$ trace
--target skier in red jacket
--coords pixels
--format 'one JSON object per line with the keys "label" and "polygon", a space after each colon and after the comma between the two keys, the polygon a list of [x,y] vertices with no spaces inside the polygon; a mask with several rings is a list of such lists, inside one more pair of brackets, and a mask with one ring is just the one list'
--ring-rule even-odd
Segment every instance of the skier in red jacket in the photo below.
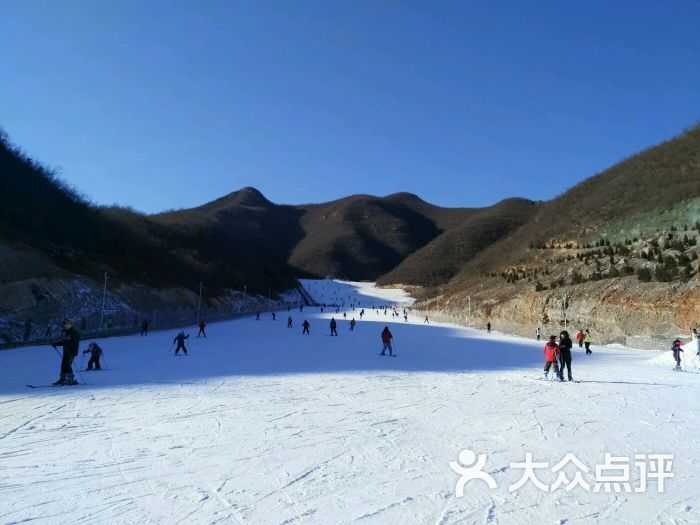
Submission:
{"label": "skier in red jacket", "polygon": [[556,342],[556,336],[552,335],[549,339],[544,348],[545,359],[544,374],[543,379],[547,379],[550,367],[553,367],[555,373],[560,381],[564,380],[559,370],[558,361],[561,352],[559,346]]}
{"label": "skier in red jacket", "polygon": [[391,344],[393,337],[388,327],[389,326],[385,326],[384,330],[382,331],[381,336],[383,347],[382,351],[380,355],[386,355],[386,350],[389,349],[389,356],[393,356],[392,344]]}

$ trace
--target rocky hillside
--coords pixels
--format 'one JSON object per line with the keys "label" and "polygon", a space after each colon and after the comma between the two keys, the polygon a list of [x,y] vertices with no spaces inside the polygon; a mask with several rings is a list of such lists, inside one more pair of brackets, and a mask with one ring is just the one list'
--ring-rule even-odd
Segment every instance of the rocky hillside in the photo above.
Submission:
{"label": "rocky hillside", "polygon": [[[692,326],[700,326],[700,283],[698,279],[698,250],[700,223],[700,127],[695,127],[676,138],[638,154],[583,182],[554,200],[540,204],[529,221],[465,261],[454,276],[439,283],[425,279],[419,292],[424,300],[421,305],[464,320],[471,296],[472,322],[484,324],[489,320],[496,326],[526,334],[532,333],[538,324],[556,333],[566,317],[577,327],[590,327],[600,342],[618,340],[623,337],[683,334]],[[401,281],[390,274],[383,279],[388,283]]]}

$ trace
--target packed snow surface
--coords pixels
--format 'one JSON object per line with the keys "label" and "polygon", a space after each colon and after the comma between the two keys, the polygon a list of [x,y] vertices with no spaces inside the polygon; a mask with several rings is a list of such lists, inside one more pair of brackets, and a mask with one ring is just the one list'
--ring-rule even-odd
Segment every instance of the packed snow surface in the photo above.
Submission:
{"label": "packed snow surface", "polygon": [[[673,372],[670,354],[593,346],[591,357],[574,348],[573,373],[580,383],[542,381],[543,342],[441,324],[424,324],[424,319],[409,314],[409,321],[370,307],[396,302],[399,312],[411,301],[402,290],[378,290],[371,284],[318,281],[304,284],[317,302],[344,306],[278,312],[275,322],[270,315],[208,325],[206,340],[189,328],[188,357],[172,357],[174,331],[100,340],[107,370],[78,374],[81,386],[28,389],[25,384],[48,385],[58,376],[59,357],[50,346],[0,351],[0,523],[166,523],[340,524],[476,523],[483,524],[700,523],[700,390],[697,364],[684,372]],[[632,459],[636,454],[673,453],[672,478],[662,494],[651,480],[645,493],[593,491],[594,470],[607,452]],[[570,452],[592,471],[586,479],[592,486],[546,492],[529,483],[512,493],[508,490],[523,474],[509,464],[523,462],[528,451],[536,461],[555,465]],[[454,493],[459,476],[450,466],[465,448],[487,456],[483,469],[498,485],[492,490],[481,479],[468,482],[460,499]],[[394,333],[396,357],[380,357],[380,333],[385,325]],[[538,478],[550,486],[557,477],[550,471],[537,471]],[[329,337],[329,317],[338,319],[338,337]],[[302,320],[311,322],[311,335],[302,335]],[[636,488],[640,475],[635,469],[629,482]],[[351,317],[359,321],[354,331],[348,330]]]}

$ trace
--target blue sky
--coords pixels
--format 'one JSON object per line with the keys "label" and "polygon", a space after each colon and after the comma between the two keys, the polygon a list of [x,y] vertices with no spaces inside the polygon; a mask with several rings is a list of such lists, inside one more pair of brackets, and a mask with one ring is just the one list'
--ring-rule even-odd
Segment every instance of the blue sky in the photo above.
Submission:
{"label": "blue sky", "polygon": [[65,1],[3,0],[0,4],[0,124],[14,142],[39,161],[60,170],[61,177],[98,203],[129,205],[146,212],[197,205],[245,186],[255,186],[277,203],[321,202],[354,193],[387,194],[404,190],[445,206],[484,206],[513,195],[545,200],[633,153],[673,136],[700,120],[700,2],[540,2],[250,1]]}

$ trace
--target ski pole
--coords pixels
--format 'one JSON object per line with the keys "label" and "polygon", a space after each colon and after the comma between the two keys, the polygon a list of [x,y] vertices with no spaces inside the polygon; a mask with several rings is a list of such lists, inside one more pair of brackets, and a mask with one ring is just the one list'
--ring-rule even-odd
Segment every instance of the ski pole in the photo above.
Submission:
{"label": "ski pole", "polygon": [[51,345],[52,347],[58,355],[61,360],[62,360],[63,356],[62,355],[57,349],[54,345]]}
{"label": "ski pole", "polygon": [[105,364],[105,368],[108,369],[110,368],[106,362],[106,360],[104,356],[104,352],[102,352],[101,356]]}

